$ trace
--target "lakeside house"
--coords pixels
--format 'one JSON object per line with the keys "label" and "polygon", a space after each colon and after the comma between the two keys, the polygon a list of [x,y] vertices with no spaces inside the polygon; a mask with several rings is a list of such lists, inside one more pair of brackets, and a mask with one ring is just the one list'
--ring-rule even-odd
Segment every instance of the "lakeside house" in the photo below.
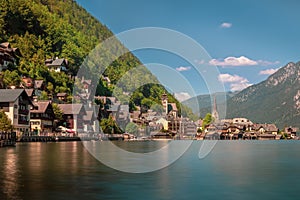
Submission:
{"label": "lakeside house", "polygon": [[30,118],[31,132],[35,133],[37,135],[48,135],[53,132],[54,112],[52,106],[51,101],[40,101],[36,102],[33,102],[33,105],[31,110],[30,111]]}
{"label": "lakeside house", "polygon": [[83,132],[84,126],[84,115],[86,115],[86,112],[84,108],[83,104],[58,104],[58,107],[62,110],[63,114],[63,118],[64,124],[65,127],[73,130],[77,132]]}
{"label": "lakeside house", "polygon": [[33,106],[32,102],[24,89],[0,89],[0,109],[4,111],[7,115],[11,121],[16,131],[18,137],[19,136],[23,134],[28,134],[30,131],[30,106]]}
{"label": "lakeside house", "polygon": [[293,139],[297,137],[297,131],[300,130],[296,127],[286,127],[284,130],[284,132],[287,136],[288,139]]}

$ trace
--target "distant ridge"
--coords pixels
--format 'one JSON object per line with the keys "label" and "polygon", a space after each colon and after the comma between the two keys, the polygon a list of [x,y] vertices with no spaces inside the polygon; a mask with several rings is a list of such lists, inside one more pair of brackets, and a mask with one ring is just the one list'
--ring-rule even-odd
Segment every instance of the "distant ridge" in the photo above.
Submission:
{"label": "distant ridge", "polygon": [[248,118],[254,122],[265,123],[274,123],[281,128],[288,126],[300,126],[300,62],[296,63],[291,62],[284,66],[266,80],[258,84],[248,87],[237,94],[227,101],[227,117],[230,118],[239,116]]}
{"label": "distant ridge", "polygon": [[[239,92],[233,93],[230,92],[226,93],[227,104],[226,111],[226,118],[244,117],[249,119],[254,122],[261,123],[274,123],[281,129],[287,126],[293,126],[300,127],[300,62],[296,63],[291,62],[286,65],[270,76],[266,80],[251,86]],[[195,102],[198,99],[200,111],[200,116],[204,117],[207,112],[212,112],[211,107],[212,103],[211,95],[200,95],[182,102],[194,111],[199,111]],[[218,104],[222,104],[223,102],[218,101]]]}

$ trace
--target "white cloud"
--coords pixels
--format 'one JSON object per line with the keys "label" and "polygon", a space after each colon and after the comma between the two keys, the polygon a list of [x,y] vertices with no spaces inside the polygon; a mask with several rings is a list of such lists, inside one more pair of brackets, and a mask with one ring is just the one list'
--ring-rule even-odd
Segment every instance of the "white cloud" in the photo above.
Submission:
{"label": "white cloud", "polygon": [[233,91],[239,91],[244,89],[252,85],[252,84],[248,83],[250,82],[245,78],[237,75],[224,74],[220,74],[218,78],[219,81],[223,83],[228,83],[230,86],[230,90]]}
{"label": "white cloud", "polygon": [[210,66],[211,65],[215,65],[225,67],[230,67],[247,66],[255,66],[257,65],[266,66],[278,64],[280,63],[279,61],[271,62],[272,61],[258,60],[254,60],[250,59],[245,56],[236,57],[232,56],[230,56],[224,59],[213,59],[209,61]]}
{"label": "white cloud", "polygon": [[223,60],[213,59],[209,62],[209,64],[213,65],[224,66],[249,66],[258,65],[258,62],[250,59],[244,56],[239,56],[241,57],[228,57]]}
{"label": "white cloud", "polygon": [[184,101],[191,98],[191,96],[186,92],[182,92],[178,93],[175,93],[175,98],[180,102]]}
{"label": "white cloud", "polygon": [[232,23],[225,22],[221,24],[220,27],[223,28],[231,28],[232,27]]}
{"label": "white cloud", "polygon": [[183,67],[185,66],[181,66],[175,69],[180,72],[183,71],[187,71],[191,69],[191,67],[189,66]]}
{"label": "white cloud", "polygon": [[263,70],[259,72],[259,75],[269,75],[273,74],[278,71],[279,68],[275,69],[272,68],[270,69]]}

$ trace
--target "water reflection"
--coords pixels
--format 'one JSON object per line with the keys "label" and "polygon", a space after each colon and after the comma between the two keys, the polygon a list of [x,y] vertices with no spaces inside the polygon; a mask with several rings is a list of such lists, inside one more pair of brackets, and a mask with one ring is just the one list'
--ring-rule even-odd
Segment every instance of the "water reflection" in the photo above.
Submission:
{"label": "water reflection", "polygon": [[[107,167],[92,157],[80,142],[46,143],[18,143],[16,148],[0,148],[0,199],[45,199],[146,199],[251,199],[255,198],[266,199],[281,199],[288,198],[297,200],[300,182],[300,176],[299,169],[300,165],[299,142],[237,142],[219,142],[211,153],[204,159],[199,160],[197,154],[202,143],[196,143],[175,163],[161,170],[144,174],[133,174],[123,173]],[[128,150],[133,150],[143,148],[143,143],[126,143]],[[156,143],[145,143],[146,149],[152,145],[157,149]],[[168,160],[171,152],[162,155],[163,160]],[[112,151],[111,160],[115,156]]]}
{"label": "water reflection", "polygon": [[15,152],[15,149],[11,148],[9,148],[6,152],[6,153],[1,160],[2,163],[3,161],[3,169],[0,168],[1,170],[1,177],[3,177],[3,179],[1,178],[1,186],[3,191],[6,195],[8,200],[9,199],[16,199],[16,194],[17,194],[19,190],[18,177],[19,179],[18,159],[18,158]]}

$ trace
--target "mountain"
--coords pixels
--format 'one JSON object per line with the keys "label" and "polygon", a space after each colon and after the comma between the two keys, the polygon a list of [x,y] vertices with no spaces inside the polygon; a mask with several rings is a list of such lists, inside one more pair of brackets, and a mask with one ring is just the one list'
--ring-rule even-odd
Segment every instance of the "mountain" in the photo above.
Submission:
{"label": "mountain", "polygon": [[300,126],[300,62],[296,63],[291,62],[277,71],[266,80],[258,84],[248,87],[237,94],[227,101],[227,118],[240,117],[245,117],[257,123],[275,123],[279,128],[283,128],[285,126]]}

